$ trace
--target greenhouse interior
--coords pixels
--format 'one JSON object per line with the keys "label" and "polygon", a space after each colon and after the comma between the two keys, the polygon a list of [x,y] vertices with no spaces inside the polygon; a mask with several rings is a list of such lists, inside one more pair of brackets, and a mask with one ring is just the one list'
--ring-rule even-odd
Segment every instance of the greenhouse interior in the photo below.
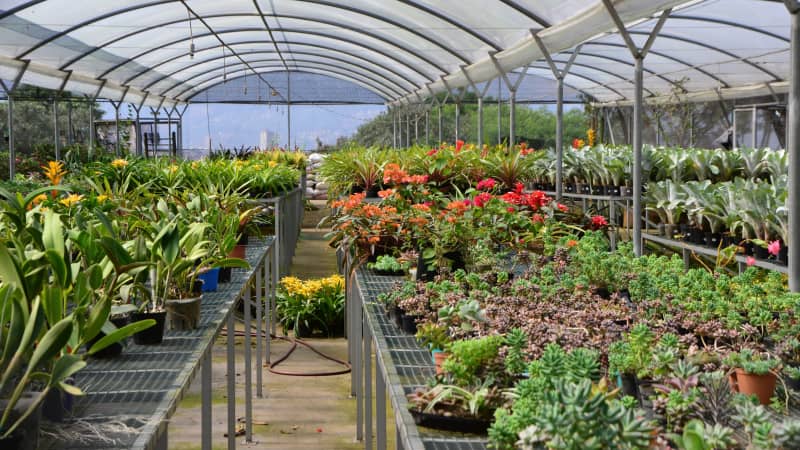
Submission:
{"label": "greenhouse interior", "polygon": [[800,3],[796,0],[151,0],[0,0],[0,450],[188,449],[627,450],[800,450],[800,76]]}

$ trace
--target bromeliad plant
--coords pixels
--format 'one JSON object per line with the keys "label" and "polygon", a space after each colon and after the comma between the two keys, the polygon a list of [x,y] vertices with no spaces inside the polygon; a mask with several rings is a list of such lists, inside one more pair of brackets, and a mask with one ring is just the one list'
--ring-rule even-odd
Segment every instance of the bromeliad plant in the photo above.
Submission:
{"label": "bromeliad plant", "polygon": [[293,277],[286,277],[281,280],[276,306],[278,313],[278,319],[285,330],[293,329],[296,333],[301,327],[310,331],[321,330],[331,337],[342,330],[344,319],[344,279],[339,275],[332,276],[320,279],[303,280]]}

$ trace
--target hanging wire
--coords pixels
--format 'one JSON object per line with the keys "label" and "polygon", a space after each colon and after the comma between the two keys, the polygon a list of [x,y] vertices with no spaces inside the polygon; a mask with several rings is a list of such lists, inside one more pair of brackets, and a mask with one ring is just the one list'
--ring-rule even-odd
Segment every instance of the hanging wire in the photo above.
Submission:
{"label": "hanging wire", "polygon": [[194,59],[195,49],[195,45],[193,40],[193,36],[192,21],[191,13],[187,8],[188,22],[190,34],[190,42],[189,53],[190,59]]}

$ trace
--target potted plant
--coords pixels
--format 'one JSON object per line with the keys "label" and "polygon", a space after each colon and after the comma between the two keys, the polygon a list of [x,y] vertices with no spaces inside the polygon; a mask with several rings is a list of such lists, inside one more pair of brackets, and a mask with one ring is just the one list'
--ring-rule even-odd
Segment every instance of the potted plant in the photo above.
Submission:
{"label": "potted plant", "polygon": [[443,373],[442,365],[449,355],[445,349],[450,340],[446,327],[440,324],[426,321],[426,322],[418,326],[416,336],[420,343],[429,349],[432,354],[432,358],[436,368],[436,374],[438,375]]}
{"label": "potted plant", "polygon": [[408,262],[403,262],[396,258],[390,255],[379,255],[375,262],[367,263],[367,268],[374,270],[378,275],[396,276],[403,275],[407,271],[409,266]]}
{"label": "potted plant", "polygon": [[758,353],[751,349],[745,348],[738,352],[734,352],[726,357],[725,362],[732,369],[729,380],[733,391],[748,395],[755,395],[762,405],[769,405],[777,383],[777,370],[780,365],[781,361],[764,354]]}
{"label": "potted plant", "polygon": [[466,388],[451,384],[439,384],[429,389],[421,388],[407,395],[410,410],[416,424],[430,428],[476,434],[484,434],[490,425],[493,412],[502,402],[502,397],[498,389],[489,387],[485,384],[476,388]]}

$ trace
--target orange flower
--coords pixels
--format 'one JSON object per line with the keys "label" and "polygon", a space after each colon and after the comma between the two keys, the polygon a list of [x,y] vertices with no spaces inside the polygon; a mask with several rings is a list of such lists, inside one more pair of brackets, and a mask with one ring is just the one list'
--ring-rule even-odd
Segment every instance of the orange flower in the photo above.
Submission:
{"label": "orange flower", "polygon": [[575,247],[578,243],[579,242],[573,239],[571,239],[566,242],[566,246],[569,248]]}
{"label": "orange flower", "polygon": [[381,198],[386,198],[392,195],[396,191],[393,189],[385,189],[387,190],[382,190],[378,192],[378,196]]}
{"label": "orange flower", "polygon": [[66,174],[68,172],[64,168],[63,162],[58,161],[49,161],[46,166],[41,166],[44,170],[44,174],[48,179],[53,186],[58,185]]}
{"label": "orange flower", "polygon": [[381,238],[378,236],[372,236],[368,238],[368,242],[371,244],[375,244],[379,243]]}
{"label": "orange flower", "polygon": [[411,209],[412,208],[419,211],[428,212],[430,211],[430,206],[429,206],[425,204],[415,204],[411,205]]}

